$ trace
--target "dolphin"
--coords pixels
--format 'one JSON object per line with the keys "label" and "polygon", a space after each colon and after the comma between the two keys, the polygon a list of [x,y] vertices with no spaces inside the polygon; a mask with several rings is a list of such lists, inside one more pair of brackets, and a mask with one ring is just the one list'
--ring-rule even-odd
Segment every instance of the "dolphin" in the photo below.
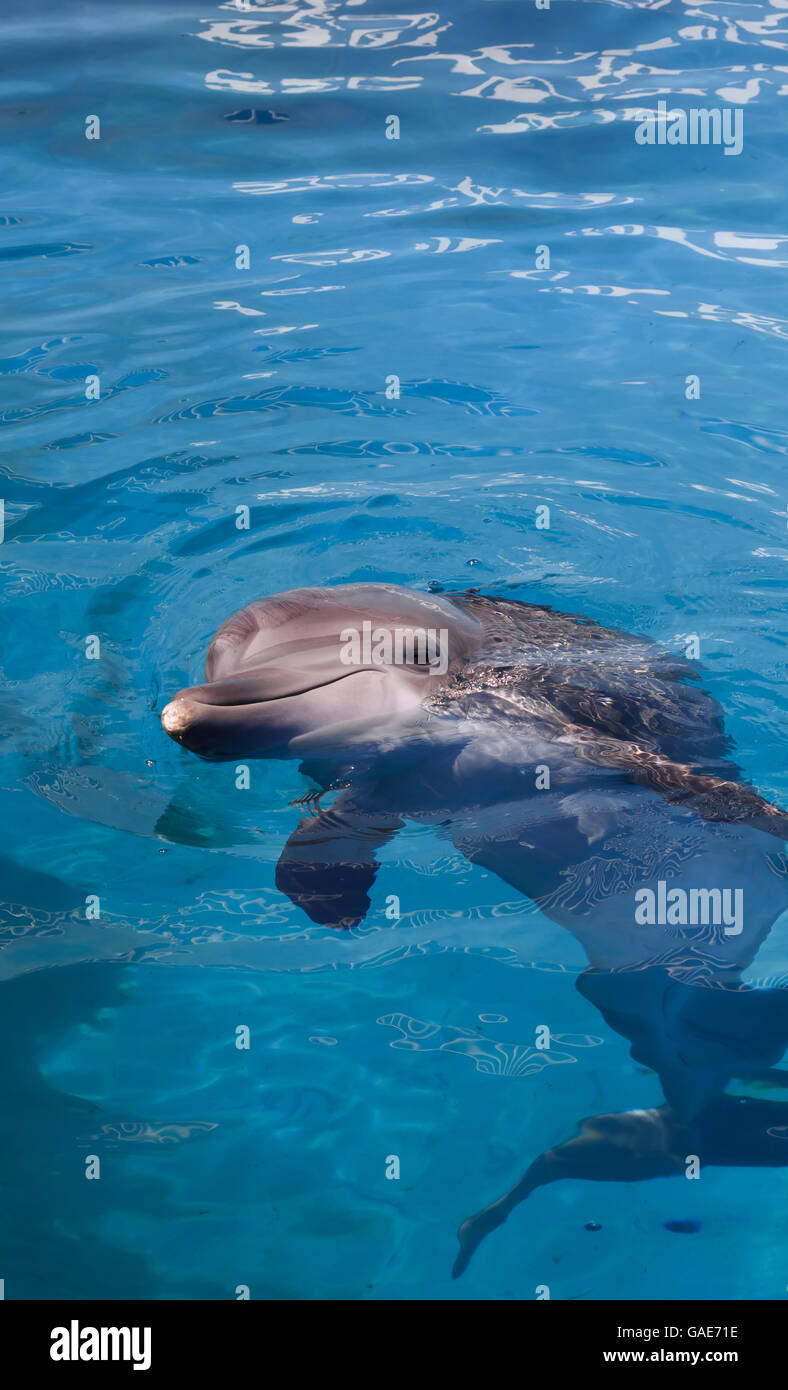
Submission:
{"label": "dolphin", "polygon": [[175,740],[207,759],[299,754],[309,733],[329,748],[341,741],[336,725],[351,725],[356,730],[375,728],[419,708],[437,675],[438,661],[429,662],[427,643],[402,642],[402,662],[375,660],[371,649],[365,656],[359,643],[358,660],[348,650],[353,638],[343,641],[343,633],[361,632],[365,623],[392,634],[432,630],[446,633],[446,675],[454,675],[470,660],[481,636],[480,624],[444,600],[416,594],[393,585],[359,584],[327,589],[299,589],[255,602],[229,618],[218,630],[210,645],[205,664],[205,684],[180,691],[162,712],[162,726]]}
{"label": "dolphin", "polygon": [[[684,1171],[688,1154],[710,1164],[779,1166],[788,1162],[788,1102],[729,1095],[732,1081],[782,1089],[788,1077],[777,1065],[788,1046],[788,992],[748,986],[741,977],[788,903],[788,815],[746,783],[733,757],[720,706],[699,684],[696,665],[646,639],[544,606],[470,590],[449,595],[417,593],[393,584],[360,583],[293,590],[253,602],[219,627],[207,654],[204,683],[179,692],[162,712],[162,727],[180,745],[206,759],[294,757],[321,789],[289,838],[276,867],[276,886],[315,923],[350,929],[364,920],[378,868],[377,852],[407,821],[432,825],[469,859],[513,886],[580,942],[589,962],[577,985],[611,1028],[629,1041],[633,1060],[657,1074],[666,1100],[660,1108],[586,1118],[579,1136],[537,1158],[511,1190],[462,1224],[454,1276],[462,1274],[479,1243],[537,1188],[564,1176],[626,1182]],[[337,793],[329,807],[319,805],[326,792]]]}

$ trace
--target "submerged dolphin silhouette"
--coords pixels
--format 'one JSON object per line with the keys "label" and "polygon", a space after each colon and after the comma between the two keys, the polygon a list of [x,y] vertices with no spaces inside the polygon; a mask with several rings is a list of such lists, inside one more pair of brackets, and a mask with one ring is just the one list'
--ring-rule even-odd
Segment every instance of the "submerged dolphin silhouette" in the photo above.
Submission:
{"label": "submerged dolphin silhouette", "polygon": [[[788,838],[788,815],[741,781],[715,700],[698,687],[692,665],[646,640],[541,606],[469,592],[444,596],[416,594],[394,585],[356,584],[327,589],[298,589],[253,603],[220,627],[207,654],[205,684],[180,692],[161,714],[164,728],[174,739],[205,758],[295,756],[323,789],[342,789],[332,806],[302,819],[279,858],[276,886],[320,925],[349,928],[363,920],[378,867],[375,851],[407,820],[435,825],[468,858],[516,887],[582,943],[590,963],[577,985],[613,1029],[630,1041],[633,1058],[658,1074],[667,1103],[660,1108],[584,1120],[582,1136],[542,1155],[508,1194],[462,1225],[455,1275],[462,1273],[478,1243],[534,1188],[563,1176],[625,1181],[682,1171],[689,1152],[705,1163],[782,1165],[788,1161],[788,1106],[724,1094],[733,1078],[783,1086],[788,1073],[774,1071],[788,1044],[787,992],[746,987],[740,977],[788,901],[788,862],[778,843]],[[673,905],[663,921],[635,911],[644,892],[664,905],[669,889]],[[438,633],[434,643],[396,643],[403,630]],[[735,920],[713,909],[726,893],[742,907]],[[695,894],[703,909],[690,918],[679,906]],[[351,643],[367,622],[372,643]]]}

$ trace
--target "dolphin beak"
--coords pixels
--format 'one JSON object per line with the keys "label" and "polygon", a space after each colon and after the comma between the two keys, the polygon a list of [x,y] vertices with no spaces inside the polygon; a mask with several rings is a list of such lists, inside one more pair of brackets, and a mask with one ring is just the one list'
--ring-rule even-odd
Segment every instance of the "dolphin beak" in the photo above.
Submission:
{"label": "dolphin beak", "polygon": [[269,679],[263,680],[259,676],[230,679],[187,688],[178,692],[161,712],[161,723],[164,730],[173,740],[203,758],[220,760],[245,753],[254,756],[263,750],[267,752],[279,741],[283,709],[287,709],[288,699],[312,687],[292,673],[273,670]]}
{"label": "dolphin beak", "polygon": [[162,728],[176,741],[185,742],[185,735],[212,716],[221,724],[223,710],[228,721],[233,719],[233,710],[240,714],[242,707],[267,701],[279,694],[289,693],[293,686],[293,678],[289,676],[289,682],[279,680],[281,691],[266,689],[259,678],[252,677],[243,679],[234,679],[190,687],[180,691],[164,708],[161,715]]}
{"label": "dolphin beak", "polygon": [[161,716],[162,727],[172,737],[176,739],[190,727],[197,712],[194,703],[177,695],[163,710]]}
{"label": "dolphin beak", "polygon": [[[173,740],[199,756],[211,760],[225,760],[238,756],[276,756],[275,751],[288,745],[294,737],[343,722],[332,710],[331,699],[322,706],[322,691],[343,682],[372,678],[375,697],[380,697],[380,683],[385,674],[379,667],[346,667],[338,669],[325,662],[316,662],[312,670],[278,665],[263,666],[254,672],[183,689],[166,705],[161,714],[162,728]],[[352,714],[352,697],[350,712],[343,720],[358,725],[359,713]],[[427,678],[420,673],[419,682]]]}
{"label": "dolphin beak", "polygon": [[349,668],[336,673],[322,671],[310,673],[272,665],[250,674],[183,689],[166,705],[161,715],[161,722],[165,731],[178,742],[186,742],[185,735],[211,723],[214,728],[229,730],[234,723],[251,727],[251,720],[244,720],[244,707],[274,706],[279,702],[309,693],[322,687],[346,679],[355,673]]}

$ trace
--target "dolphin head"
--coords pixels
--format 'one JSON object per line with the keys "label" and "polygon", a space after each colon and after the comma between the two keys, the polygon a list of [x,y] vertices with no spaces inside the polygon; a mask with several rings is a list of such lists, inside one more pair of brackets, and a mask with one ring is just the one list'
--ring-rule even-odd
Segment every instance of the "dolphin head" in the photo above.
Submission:
{"label": "dolphin head", "polygon": [[327,588],[296,589],[254,602],[228,619],[214,635],[206,659],[204,684],[181,690],[161,713],[163,729],[176,741],[201,757],[216,760],[296,754],[307,737],[312,747],[329,746],[362,725],[386,724],[414,710],[452,678],[481,643],[482,626],[475,618],[460,611],[447,599],[386,584],[353,584]]}

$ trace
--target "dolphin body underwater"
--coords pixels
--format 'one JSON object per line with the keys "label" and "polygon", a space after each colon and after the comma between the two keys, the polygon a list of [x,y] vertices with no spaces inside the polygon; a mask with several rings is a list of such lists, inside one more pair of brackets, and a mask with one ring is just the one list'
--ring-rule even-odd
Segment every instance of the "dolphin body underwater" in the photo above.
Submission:
{"label": "dolphin body underwater", "polygon": [[[740,781],[717,703],[700,688],[692,664],[650,641],[548,608],[479,593],[419,594],[394,585],[365,583],[287,591],[250,604],[219,627],[207,655],[204,684],[180,692],[162,711],[162,726],[176,741],[204,758],[295,757],[324,791],[341,789],[331,805],[301,819],[276,867],[276,886],[316,923],[340,929],[362,922],[378,867],[375,852],[407,821],[435,825],[469,860],[497,874],[578,939],[589,961],[576,986],[630,1045],[633,1060],[657,1074],[666,1100],[658,1107],[584,1119],[577,1136],[538,1156],[512,1190],[461,1225],[454,1275],[462,1274],[479,1242],[536,1188],[563,1178],[626,1182],[685,1173],[689,1155],[706,1165],[777,1167],[788,1164],[788,1104],[725,1091],[732,1080],[777,1091],[788,1087],[788,1072],[776,1067],[788,1045],[788,992],[779,988],[750,988],[740,978],[788,902],[788,816]],[[402,644],[402,662],[376,660],[369,644],[347,665],[348,639],[366,623],[385,653],[402,630],[439,634],[440,662],[421,643]]]}

